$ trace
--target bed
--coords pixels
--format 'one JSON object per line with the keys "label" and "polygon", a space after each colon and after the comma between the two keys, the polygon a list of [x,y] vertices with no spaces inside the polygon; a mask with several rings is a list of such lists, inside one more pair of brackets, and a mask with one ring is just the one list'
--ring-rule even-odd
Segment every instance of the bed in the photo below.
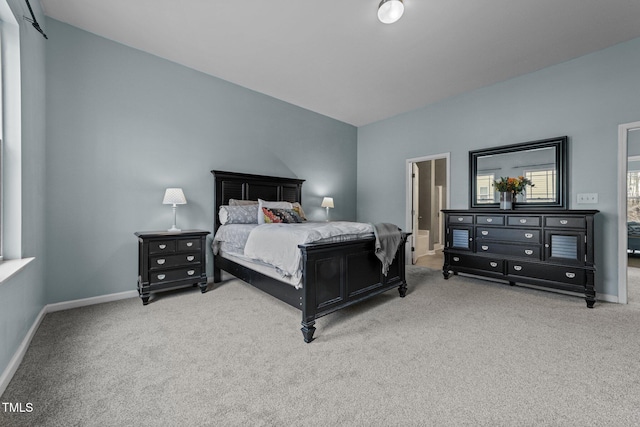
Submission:
{"label": "bed", "polygon": [[[405,244],[409,233],[400,232],[400,241],[394,260],[388,267],[387,275],[383,274],[382,264],[375,253],[376,238],[370,235],[346,241],[322,243],[310,243],[298,245],[301,258],[302,274],[299,288],[281,280],[258,266],[221,251],[213,255],[214,284],[221,281],[221,271],[225,271],[261,290],[302,311],[301,331],[305,342],[310,343],[314,338],[316,319],[375,296],[396,287],[401,297],[406,296],[407,286],[405,278]],[[221,206],[227,206],[230,200],[259,200],[301,202],[302,186],[304,180],[213,170],[215,211],[214,236],[221,225],[218,213]]]}

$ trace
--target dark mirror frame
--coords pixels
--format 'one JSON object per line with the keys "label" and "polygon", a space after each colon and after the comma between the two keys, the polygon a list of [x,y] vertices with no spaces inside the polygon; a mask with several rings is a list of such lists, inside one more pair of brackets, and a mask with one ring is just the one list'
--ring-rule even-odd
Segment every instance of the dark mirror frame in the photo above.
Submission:
{"label": "dark mirror frame", "polygon": [[470,174],[469,178],[470,196],[470,208],[488,208],[495,209],[499,208],[499,203],[478,203],[476,183],[478,159],[484,156],[510,153],[550,147],[555,147],[555,159],[557,175],[556,186],[556,193],[557,197],[554,202],[540,202],[514,203],[514,209],[531,209],[544,208],[567,209],[568,205],[567,201],[568,195],[568,158],[567,154],[568,136],[563,136],[554,138],[515,144],[485,149],[470,151],[469,156]]}

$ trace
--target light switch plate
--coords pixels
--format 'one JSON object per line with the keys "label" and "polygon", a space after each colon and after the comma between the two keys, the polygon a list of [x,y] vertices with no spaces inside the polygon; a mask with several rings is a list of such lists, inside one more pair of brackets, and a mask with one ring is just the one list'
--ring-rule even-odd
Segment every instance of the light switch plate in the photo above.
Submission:
{"label": "light switch plate", "polygon": [[598,193],[579,193],[577,196],[577,203],[580,204],[594,204],[598,203]]}

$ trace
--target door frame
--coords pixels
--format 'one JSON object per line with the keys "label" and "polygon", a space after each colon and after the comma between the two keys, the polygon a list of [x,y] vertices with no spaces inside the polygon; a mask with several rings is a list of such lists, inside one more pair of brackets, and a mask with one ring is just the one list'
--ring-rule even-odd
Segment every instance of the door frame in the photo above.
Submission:
{"label": "door frame", "polygon": [[627,236],[627,183],[628,161],[628,132],[635,129],[640,129],[640,121],[628,123],[618,125],[618,261],[618,303],[624,304],[628,303],[627,271],[628,265],[628,258],[627,251],[628,247]]}
{"label": "door frame", "polygon": [[[407,159],[405,169],[406,185],[405,196],[406,194],[405,209],[405,230],[413,230],[412,215],[412,200],[413,190],[412,167],[414,163],[421,163],[419,162],[441,159],[445,159],[446,175],[446,193],[445,197],[446,201],[446,207],[450,209],[450,184],[451,180],[450,175],[450,152],[431,155]],[[405,259],[410,260],[412,259],[411,249],[412,245],[407,245],[405,248]]]}

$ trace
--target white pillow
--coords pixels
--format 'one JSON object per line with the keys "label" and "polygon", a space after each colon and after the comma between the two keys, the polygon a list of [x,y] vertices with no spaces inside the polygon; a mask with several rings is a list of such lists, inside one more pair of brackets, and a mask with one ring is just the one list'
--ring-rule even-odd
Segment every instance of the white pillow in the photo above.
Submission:
{"label": "white pillow", "polygon": [[279,201],[266,201],[258,198],[258,224],[265,224],[264,218],[264,214],[262,210],[263,207],[269,208],[284,209],[293,209],[293,204],[289,202]]}

